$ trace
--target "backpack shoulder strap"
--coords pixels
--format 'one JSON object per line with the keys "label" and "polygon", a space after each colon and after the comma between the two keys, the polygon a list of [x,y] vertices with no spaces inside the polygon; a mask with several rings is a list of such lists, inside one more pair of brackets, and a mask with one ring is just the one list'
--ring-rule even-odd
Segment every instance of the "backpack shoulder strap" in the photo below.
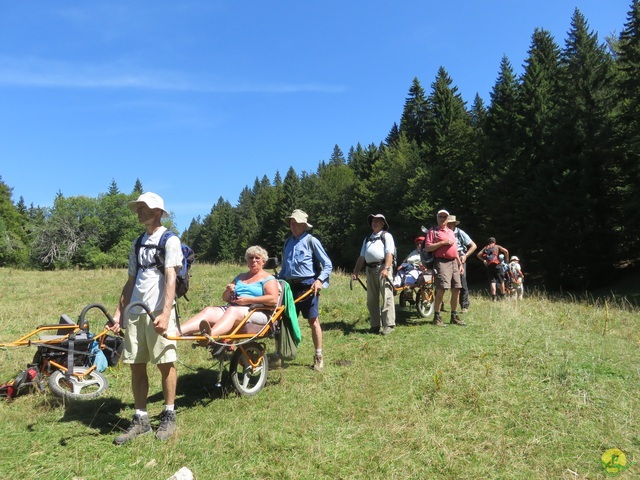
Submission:
{"label": "backpack shoulder strap", "polygon": [[139,259],[139,254],[142,244],[142,239],[144,235],[144,233],[137,238],[134,249],[135,253],[136,265],[136,270],[139,270],[141,267]]}
{"label": "backpack shoulder strap", "polygon": [[314,238],[312,234],[308,233],[308,241],[307,239],[308,246],[311,250],[312,256],[316,257],[315,256],[315,246],[314,241],[313,243]]}
{"label": "backpack shoulder strap", "polygon": [[164,264],[165,260],[166,248],[166,244],[169,238],[176,237],[178,236],[171,230],[167,229],[162,235],[158,243],[157,250],[154,258],[155,262],[155,265],[158,269],[163,276],[165,272]]}
{"label": "backpack shoulder strap", "polygon": [[159,243],[158,247],[164,249],[166,248],[166,244],[169,238],[174,237],[172,236],[177,236],[174,232],[168,229],[162,234],[162,235],[159,241]]}

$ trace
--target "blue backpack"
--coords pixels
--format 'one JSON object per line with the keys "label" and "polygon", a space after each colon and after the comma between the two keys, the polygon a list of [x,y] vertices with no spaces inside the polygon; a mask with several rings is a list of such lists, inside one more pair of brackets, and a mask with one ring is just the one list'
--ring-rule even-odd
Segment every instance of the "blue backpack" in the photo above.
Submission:
{"label": "blue backpack", "polygon": [[[144,268],[149,268],[156,267],[164,276],[164,265],[166,245],[167,240],[173,236],[178,236],[173,231],[167,230],[161,236],[158,246],[149,244],[142,245],[142,239],[144,234],[140,235],[137,240],[135,246],[135,253],[137,265],[137,269]],[[181,243],[181,247],[183,256],[182,264],[177,273],[176,282],[176,298],[180,298],[184,296],[188,301],[186,294],[189,288],[190,274],[190,270],[195,259],[195,255],[192,249],[188,246]],[[141,266],[139,262],[139,254],[140,248],[155,248],[156,252],[154,256],[154,262],[147,267]]]}

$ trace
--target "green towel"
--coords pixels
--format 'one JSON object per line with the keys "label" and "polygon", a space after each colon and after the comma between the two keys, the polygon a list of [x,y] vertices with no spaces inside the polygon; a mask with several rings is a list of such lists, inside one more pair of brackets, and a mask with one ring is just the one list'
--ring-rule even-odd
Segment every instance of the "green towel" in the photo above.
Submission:
{"label": "green towel", "polygon": [[285,325],[291,333],[296,346],[302,341],[302,337],[298,321],[298,316],[296,310],[294,298],[290,287],[287,282],[283,281],[281,284],[284,290],[283,299],[283,305],[285,306],[284,315],[284,319]]}

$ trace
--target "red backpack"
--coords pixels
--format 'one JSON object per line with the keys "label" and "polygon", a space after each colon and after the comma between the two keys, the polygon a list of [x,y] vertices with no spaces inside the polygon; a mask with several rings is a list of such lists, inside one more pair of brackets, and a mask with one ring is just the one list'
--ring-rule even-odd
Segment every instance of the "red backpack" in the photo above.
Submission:
{"label": "red backpack", "polygon": [[498,264],[500,263],[499,254],[499,250],[495,243],[493,247],[488,246],[484,248],[483,252],[487,265]]}

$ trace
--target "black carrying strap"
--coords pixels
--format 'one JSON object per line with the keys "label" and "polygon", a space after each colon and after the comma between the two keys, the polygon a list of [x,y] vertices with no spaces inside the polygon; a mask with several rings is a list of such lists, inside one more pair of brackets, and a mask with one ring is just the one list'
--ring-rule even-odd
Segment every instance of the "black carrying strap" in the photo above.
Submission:
{"label": "black carrying strap", "polygon": [[180,317],[178,303],[176,300],[174,303],[175,317],[176,325],[179,335],[181,336],[183,335],[181,330],[180,321]]}
{"label": "black carrying strap", "polygon": [[67,355],[67,372],[65,372],[65,378],[68,382],[73,373],[74,361],[74,352],[75,334],[72,333],[69,337],[68,340],[69,351]]}
{"label": "black carrying strap", "polygon": [[[160,273],[164,275],[164,265],[166,246],[168,239],[176,234],[170,230],[167,229],[161,236],[159,243],[157,245],[153,244],[142,244],[142,240],[145,234],[140,235],[136,241],[135,248],[136,266],[136,270],[143,269],[157,268],[160,272]],[[154,262],[147,266],[140,265],[139,254],[141,248],[155,248],[156,252],[154,256]]]}

